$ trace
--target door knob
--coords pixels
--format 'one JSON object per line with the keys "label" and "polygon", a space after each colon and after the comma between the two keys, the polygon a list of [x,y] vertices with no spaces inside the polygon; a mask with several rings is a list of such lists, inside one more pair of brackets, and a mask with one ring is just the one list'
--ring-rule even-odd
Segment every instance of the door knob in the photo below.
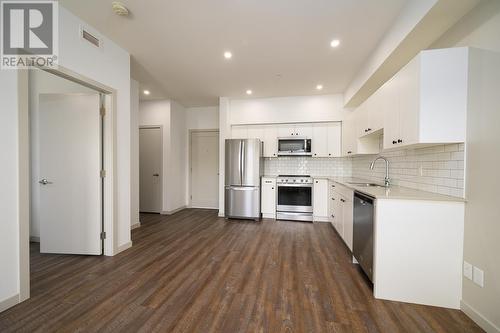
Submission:
{"label": "door knob", "polygon": [[43,185],[52,184],[52,182],[50,182],[46,179],[43,179],[38,182]]}
{"label": "door knob", "polygon": [[155,177],[159,177],[159,174],[156,173],[152,175]]}

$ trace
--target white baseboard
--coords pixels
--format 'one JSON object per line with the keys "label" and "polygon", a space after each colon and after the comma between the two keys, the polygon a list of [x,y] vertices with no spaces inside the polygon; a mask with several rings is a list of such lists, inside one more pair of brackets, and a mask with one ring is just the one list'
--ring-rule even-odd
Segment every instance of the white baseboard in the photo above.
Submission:
{"label": "white baseboard", "polygon": [[314,216],[313,219],[314,222],[330,222],[328,217],[322,217]]}
{"label": "white baseboard", "polygon": [[164,215],[172,215],[178,212],[187,208],[187,206],[185,205],[183,206],[182,206],[176,209],[169,211],[163,211],[159,214]]}
{"label": "white baseboard", "polygon": [[15,295],[6,299],[2,301],[0,301],[0,312],[2,312],[19,303],[20,303],[19,293]]}
{"label": "white baseboard", "polygon": [[500,328],[486,318],[476,310],[462,300],[461,301],[461,310],[477,324],[488,333],[500,333]]}
{"label": "white baseboard", "polygon": [[139,222],[136,223],[131,225],[131,230],[138,228],[141,226],[141,223]]}
{"label": "white baseboard", "polygon": [[120,246],[115,249],[114,255],[116,255],[132,247],[132,241],[130,241]]}
{"label": "white baseboard", "polygon": [[38,236],[30,236],[30,242],[33,242],[40,243],[40,237]]}
{"label": "white baseboard", "polygon": [[276,219],[276,214],[264,214],[263,212],[262,217],[262,218],[271,219]]}

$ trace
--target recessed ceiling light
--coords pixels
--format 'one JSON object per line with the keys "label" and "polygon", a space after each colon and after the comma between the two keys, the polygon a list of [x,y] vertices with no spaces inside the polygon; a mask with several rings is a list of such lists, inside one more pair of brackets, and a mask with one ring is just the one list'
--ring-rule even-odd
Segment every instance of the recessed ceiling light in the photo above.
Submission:
{"label": "recessed ceiling light", "polygon": [[323,89],[323,85],[319,84],[316,86],[317,91],[318,90],[322,90]]}
{"label": "recessed ceiling light", "polygon": [[150,91],[149,90],[145,90],[142,92],[146,95],[150,95]]}
{"label": "recessed ceiling light", "polygon": [[232,53],[228,51],[224,52],[224,58],[229,59],[233,58],[232,57]]}
{"label": "recessed ceiling light", "polygon": [[252,93],[252,90],[246,90],[246,94],[248,95],[252,95],[253,91]]}
{"label": "recessed ceiling light", "polygon": [[334,48],[339,46],[340,45],[340,41],[337,39],[335,39],[331,41],[330,46]]}
{"label": "recessed ceiling light", "polygon": [[112,8],[115,13],[116,14],[120,16],[125,16],[129,15],[129,11],[125,5],[120,2],[116,1],[112,3]]}

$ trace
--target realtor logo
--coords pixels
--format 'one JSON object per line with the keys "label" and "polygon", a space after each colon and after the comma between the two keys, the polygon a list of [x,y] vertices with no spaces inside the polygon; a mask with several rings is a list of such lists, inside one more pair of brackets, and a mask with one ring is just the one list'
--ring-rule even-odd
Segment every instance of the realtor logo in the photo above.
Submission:
{"label": "realtor logo", "polygon": [[56,65],[58,45],[58,3],[55,1],[1,1],[1,69],[11,69],[28,68],[33,66],[46,67],[53,67]]}

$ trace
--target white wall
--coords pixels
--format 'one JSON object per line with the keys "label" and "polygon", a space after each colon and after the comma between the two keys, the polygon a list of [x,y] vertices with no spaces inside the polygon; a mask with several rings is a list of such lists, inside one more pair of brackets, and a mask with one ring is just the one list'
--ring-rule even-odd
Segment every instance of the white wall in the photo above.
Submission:
{"label": "white wall", "polygon": [[170,213],[187,205],[186,183],[187,181],[187,142],[186,113],[184,107],[174,101],[168,100],[156,100],[152,101],[140,101],[139,122],[141,126],[150,126],[161,125],[163,138],[163,180],[162,185],[163,189],[162,212],[166,214]]}
{"label": "white wall", "polygon": [[83,25],[92,30],[88,25],[60,5],[59,26],[59,64],[75,72],[115,89],[117,93],[117,104],[116,127],[117,143],[115,147],[116,151],[117,163],[115,178],[117,186],[116,191],[117,195],[116,200],[117,209],[115,218],[118,223],[116,227],[116,243],[118,247],[125,245],[130,241],[130,228],[131,218],[130,214],[131,194],[131,143],[130,130],[131,126],[130,117],[130,55],[112,41],[106,38],[96,31],[96,35],[103,39],[103,48],[99,49],[79,38],[79,29]]}
{"label": "white wall", "polygon": [[19,157],[18,152],[19,148],[18,143],[18,107],[17,72],[10,70],[0,70],[0,99],[1,103],[0,120],[0,150],[2,153],[2,163],[0,163],[0,174],[3,175],[0,179],[0,209],[1,213],[0,226],[0,311],[4,310],[3,302],[19,294],[19,221],[18,198],[19,192],[18,181]]}
{"label": "white wall", "polygon": [[39,172],[39,95],[46,93],[65,93],[69,94],[82,93],[93,93],[97,94],[97,92],[84,86],[40,70],[35,69],[29,71],[29,106],[30,128],[30,139],[31,175],[31,185],[30,236],[33,240],[37,240],[40,236],[40,223],[39,218],[36,213],[39,211],[39,193],[40,187],[37,180],[41,179]]}
{"label": "white wall", "polygon": [[[112,88],[116,90],[117,94],[116,134],[118,143],[116,147],[117,162],[115,175],[117,184],[116,211],[116,248],[125,245],[130,241],[130,97],[130,61],[129,54],[110,40],[103,37],[104,43],[103,49],[97,49],[88,43],[81,41],[79,37],[79,27],[85,23],[59,5],[59,64],[65,68]],[[19,236],[20,221],[19,216],[24,213],[19,210],[20,203],[17,198],[20,192],[18,172],[22,169],[18,159],[20,150],[19,143],[18,97],[23,93],[18,89],[17,71],[0,71],[0,99],[2,108],[0,114],[0,145],[4,160],[0,165],[0,170],[2,175],[1,186],[0,208],[2,212],[0,227],[0,307],[13,296],[20,294],[20,275],[19,246],[18,242]],[[27,95],[22,97],[28,99]]]}
{"label": "white wall", "polygon": [[168,187],[170,200],[167,207],[167,211],[170,212],[186,207],[188,203],[187,198],[187,185],[188,154],[188,150],[186,120],[186,111],[184,107],[175,101],[171,101],[171,129],[170,133],[171,137],[170,164],[170,169]]}
{"label": "white wall", "polygon": [[195,107],[186,109],[186,124],[188,130],[195,129],[219,129],[219,109],[217,105],[212,107]]}
{"label": "white wall", "polygon": [[131,103],[130,107],[131,111],[131,179],[131,225],[133,226],[140,223],[139,210],[139,84],[136,80],[131,80],[130,91]]}
{"label": "white wall", "polygon": [[276,123],[310,122],[333,121],[339,121],[343,119],[343,96],[339,94],[337,95],[303,96],[291,97],[284,97],[253,99],[231,99],[229,107],[230,124],[253,124]]}
{"label": "white wall", "polygon": [[[500,332],[500,261],[498,257],[500,250],[499,236],[500,232],[498,199],[500,195],[499,190],[500,184],[497,176],[500,157],[498,147],[500,140],[497,127],[500,120],[499,97],[500,85],[497,59],[495,71],[488,70],[489,76],[484,73],[478,98],[468,116],[467,142],[466,147],[466,178],[465,191],[467,200],[465,215],[464,259],[485,271],[485,288],[479,287],[467,279],[463,279],[463,300],[462,309],[485,329],[489,332]],[[500,1],[492,0],[483,2],[441,37],[432,47],[437,48],[460,46],[471,46],[500,52]],[[483,58],[482,62],[485,67],[491,59]]]}

